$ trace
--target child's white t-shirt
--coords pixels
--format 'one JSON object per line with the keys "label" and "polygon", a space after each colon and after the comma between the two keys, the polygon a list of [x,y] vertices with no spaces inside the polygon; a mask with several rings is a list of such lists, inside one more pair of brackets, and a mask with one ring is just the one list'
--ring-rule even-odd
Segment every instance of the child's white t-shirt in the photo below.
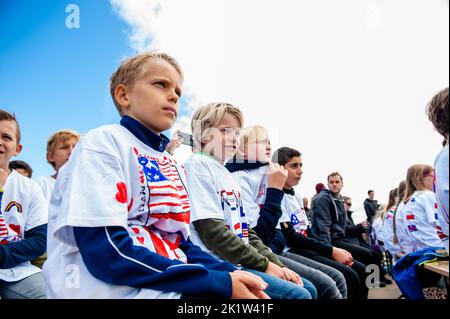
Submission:
{"label": "child's white t-shirt", "polygon": [[384,237],[384,228],[383,221],[380,216],[379,218],[374,218],[372,222],[372,227],[376,237],[377,241],[385,242]]}
{"label": "child's white t-shirt", "polygon": [[438,221],[441,228],[440,236],[448,252],[449,248],[449,180],[449,145],[447,144],[442,150],[436,159],[434,164],[435,168],[435,195],[437,200],[438,208]]}
{"label": "child's white t-shirt", "polygon": [[251,228],[256,227],[261,207],[265,203],[268,184],[268,165],[262,166],[256,169],[248,170],[242,170],[233,172],[232,175],[242,190],[242,197],[246,210],[246,214]]}
{"label": "child's white t-shirt", "polygon": [[[187,178],[188,189],[191,202],[191,219],[192,223],[198,220],[209,219],[216,219],[223,220],[227,228],[240,238],[247,244],[249,244],[248,223],[243,204],[240,187],[233,178],[230,172],[220,163],[216,160],[206,155],[196,153],[191,155],[185,163]],[[218,255],[208,249],[202,241],[199,236],[193,225],[191,225],[191,240],[205,251],[216,257],[217,259],[222,260]]]}
{"label": "child's white t-shirt", "polygon": [[176,163],[168,154],[158,152],[143,143],[125,128],[119,125],[107,125],[89,132],[77,145],[68,163],[60,169],[50,204],[49,215],[48,258],[44,266],[44,274],[48,287],[47,292],[48,298],[125,298],[176,299],[182,297],[179,293],[112,285],[99,280],[90,274],[83,261],[75,240],[73,231],[73,227],[100,227],[119,226],[127,229],[134,245],[143,247],[173,260],[187,261],[184,253],[177,244],[189,236],[190,206],[185,186],[186,182],[184,168]]}
{"label": "child's white t-shirt", "polygon": [[404,253],[408,253],[413,251],[413,245],[412,240],[409,233],[407,229],[406,221],[405,206],[406,206],[404,202],[400,202],[398,206],[395,218],[396,224],[396,232],[399,243],[400,250]]}
{"label": "child's white t-shirt", "polygon": [[435,195],[433,192],[427,190],[425,191],[416,191],[412,196],[405,206],[404,212],[405,212],[406,227],[412,241],[412,251],[416,251],[428,247],[443,247],[444,245],[438,234],[437,224],[438,220],[437,213],[437,205]]}
{"label": "child's white t-shirt", "polygon": [[395,214],[396,206],[394,206],[387,212],[385,218],[383,228],[383,233],[385,248],[394,256],[400,252],[400,247],[398,244],[394,244],[393,222]]}
{"label": "child's white t-shirt", "polygon": [[[48,204],[44,197],[40,188],[35,182],[28,178],[21,175],[14,170],[12,170],[4,186],[4,193],[0,210],[2,214],[7,227],[8,234],[2,239],[15,238],[15,241],[23,239],[25,232],[47,223],[47,218]],[[0,279],[9,282],[15,282],[23,279],[41,271],[40,269],[29,262],[26,262],[9,269],[0,269]]]}
{"label": "child's white t-shirt", "polygon": [[[304,208],[303,201],[300,195],[285,194],[281,203],[282,215],[277,226],[281,230],[280,223],[288,222],[292,223],[294,230],[298,233],[306,237],[307,237],[308,219]],[[291,249],[287,244],[284,251],[287,251]]]}
{"label": "child's white t-shirt", "polygon": [[56,181],[57,180],[50,176],[45,176],[39,178],[35,181],[40,187],[41,188],[45,198],[46,198],[49,203]]}

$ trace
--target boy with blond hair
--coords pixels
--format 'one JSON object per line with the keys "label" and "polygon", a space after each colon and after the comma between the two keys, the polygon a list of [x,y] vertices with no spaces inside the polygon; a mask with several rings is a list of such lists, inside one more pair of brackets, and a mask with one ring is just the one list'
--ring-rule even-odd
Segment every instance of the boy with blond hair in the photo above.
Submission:
{"label": "boy with blond hair", "polygon": [[[48,163],[55,169],[55,175],[37,178],[36,182],[40,187],[47,201],[50,202],[51,197],[59,170],[68,160],[75,146],[78,142],[80,138],[79,133],[68,129],[64,129],[52,134],[47,143],[47,151],[46,156]],[[32,261],[32,264],[42,269],[47,257],[47,254],[45,254]]]}
{"label": "boy with blond hair", "polygon": [[9,169],[9,163],[12,157],[19,155],[22,150],[20,128],[15,116],[3,110],[0,110],[0,298],[7,299],[45,299],[45,285],[41,270],[29,262],[45,252],[47,225],[47,215],[48,205],[39,187],[31,179],[21,175],[17,171]]}
{"label": "boy with blond hair", "polygon": [[47,200],[50,201],[51,196],[56,180],[58,173],[60,169],[68,160],[75,146],[80,139],[80,134],[72,130],[64,129],[52,134],[48,140],[47,145],[46,155],[47,161],[53,168],[55,170],[55,174],[51,176],[42,177],[36,180],[36,181],[41,188]]}
{"label": "boy with blond hair", "polygon": [[198,109],[193,116],[191,123],[195,151],[186,162],[187,181],[192,205],[192,240],[202,248],[217,258],[228,261],[263,278],[269,285],[266,291],[270,297],[278,299],[307,299],[316,298],[317,294],[315,287],[307,280],[303,279],[304,287],[299,275],[286,267],[268,247],[264,245],[253,230],[249,226],[246,207],[242,200],[240,188],[231,175],[224,166],[227,160],[233,157],[238,149],[239,135],[243,125],[243,115],[237,107],[227,103],[212,103]]}
{"label": "boy with blond hair", "polygon": [[167,54],[151,52],[135,56],[124,61],[110,78],[111,95],[122,119],[119,125],[107,125],[88,132],[76,147],[68,162],[59,172],[49,210],[48,260],[44,265],[44,273],[48,286],[48,297],[53,298],[117,298],[178,299],[182,297],[225,298],[268,298],[264,291],[266,284],[258,277],[238,271],[233,265],[216,260],[193,244],[189,239],[190,205],[186,184],[184,169],[168,154],[164,152],[169,140],[161,133],[173,126],[179,112],[179,102],[182,92],[183,73],[177,62]]}

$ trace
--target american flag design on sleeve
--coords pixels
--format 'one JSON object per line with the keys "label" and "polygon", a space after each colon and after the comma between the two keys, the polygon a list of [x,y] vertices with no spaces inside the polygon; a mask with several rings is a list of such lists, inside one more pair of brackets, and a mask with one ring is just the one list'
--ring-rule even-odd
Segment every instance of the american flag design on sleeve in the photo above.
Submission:
{"label": "american flag design on sleeve", "polygon": [[177,259],[186,262],[186,256],[179,248],[179,244],[187,240],[190,234],[189,230],[190,216],[190,205],[188,196],[182,176],[185,176],[184,169],[180,166],[172,159],[165,156],[158,158],[139,153],[135,147],[134,150],[139,169],[139,181],[143,190],[140,194],[141,198],[145,198],[145,208],[141,213],[134,217],[131,214],[129,222],[131,224],[129,228],[129,233],[135,244],[143,246],[158,254],[171,259]]}
{"label": "american flag design on sleeve", "polygon": [[306,214],[304,210],[304,208],[301,208],[292,213],[290,219],[296,232],[306,237],[307,237],[307,232],[308,222]]}
{"label": "american flag design on sleeve", "polygon": [[221,201],[221,205],[224,215],[224,219],[226,227],[247,244],[249,243],[248,222],[243,207],[241,195],[239,191],[231,190],[226,190],[224,189],[219,192],[219,194]]}

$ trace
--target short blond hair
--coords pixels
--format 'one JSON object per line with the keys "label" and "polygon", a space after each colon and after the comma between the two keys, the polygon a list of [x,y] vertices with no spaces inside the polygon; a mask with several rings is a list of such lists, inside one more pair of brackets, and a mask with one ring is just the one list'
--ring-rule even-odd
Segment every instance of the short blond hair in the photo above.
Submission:
{"label": "short blond hair", "polygon": [[110,93],[117,109],[121,117],[123,116],[123,112],[119,104],[115,99],[114,93],[116,89],[120,84],[124,85],[128,87],[132,87],[137,79],[141,76],[142,70],[145,63],[151,60],[158,59],[165,61],[172,65],[179,74],[183,79],[183,73],[177,61],[172,57],[169,54],[153,51],[149,52],[146,52],[124,60],[122,62],[116,71],[111,75],[110,80]]}
{"label": "short blond hair", "polygon": [[255,126],[250,126],[243,129],[240,136],[239,151],[239,152],[243,154],[245,150],[245,147],[250,144],[255,144],[259,142],[269,138],[268,130],[264,127],[259,125],[253,125]]}
{"label": "short blond hair", "polygon": [[202,144],[202,140],[206,135],[208,129],[217,127],[219,123],[227,113],[235,116],[239,122],[241,129],[244,123],[244,119],[243,114],[240,109],[228,103],[211,103],[197,109],[192,118],[191,123],[191,128],[193,137],[194,145],[194,150],[201,150],[203,146]]}
{"label": "short blond hair", "polygon": [[[79,133],[73,130],[69,129],[64,129],[59,131],[58,131],[51,135],[48,140],[47,143],[47,158],[50,153],[51,153],[55,151],[56,144],[60,141],[65,141],[71,139],[76,139],[77,143],[80,140],[81,136]],[[48,161],[48,163],[52,165],[52,167],[56,169],[55,164],[55,163]]]}

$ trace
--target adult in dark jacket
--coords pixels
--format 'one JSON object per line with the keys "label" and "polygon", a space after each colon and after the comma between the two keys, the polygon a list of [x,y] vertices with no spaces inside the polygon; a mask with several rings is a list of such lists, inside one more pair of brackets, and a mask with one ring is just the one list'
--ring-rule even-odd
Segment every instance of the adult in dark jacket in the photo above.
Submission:
{"label": "adult in dark jacket", "polygon": [[365,241],[362,235],[367,232],[369,226],[366,220],[358,224],[355,223],[352,217],[353,211],[351,210],[352,202],[351,198],[347,196],[343,196],[345,210],[347,215],[346,238],[350,241],[357,245],[360,245],[366,248],[370,248],[369,244]]}
{"label": "adult in dark jacket", "polygon": [[375,254],[369,249],[354,244],[346,238],[346,232],[348,220],[347,215],[345,211],[343,198],[340,194],[343,184],[342,176],[338,172],[333,172],[328,177],[328,189],[324,189],[314,201],[313,210],[312,227],[311,236],[323,242],[346,250],[350,252],[355,260],[359,261],[365,265],[378,265],[380,276],[380,280],[379,284],[383,287],[385,283],[392,283],[389,279],[385,278],[385,273],[377,254]]}
{"label": "adult in dark jacket", "polygon": [[369,224],[371,224],[374,216],[375,216],[376,213],[378,208],[378,204],[377,200],[374,200],[374,192],[373,190],[369,190],[368,192],[368,196],[369,196],[364,202],[364,207],[367,217]]}

